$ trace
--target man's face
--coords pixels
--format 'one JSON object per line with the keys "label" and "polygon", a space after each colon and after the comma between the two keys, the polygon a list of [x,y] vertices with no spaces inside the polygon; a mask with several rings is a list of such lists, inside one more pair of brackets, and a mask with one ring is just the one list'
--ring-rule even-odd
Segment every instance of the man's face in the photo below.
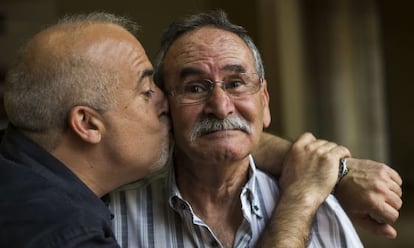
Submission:
{"label": "man's face", "polygon": [[168,107],[166,99],[162,91],[153,83],[153,69],[142,46],[132,35],[121,29],[110,32],[110,40],[108,32],[104,33],[105,39],[100,43],[89,48],[88,52],[99,58],[106,67],[120,76],[115,88],[113,97],[115,101],[114,107],[103,114],[106,128],[105,137],[105,155],[121,166],[130,167],[126,170],[131,170],[131,179],[141,177],[161,167],[167,159],[169,142],[169,128]]}
{"label": "man's face", "polygon": [[[217,161],[230,161],[243,159],[249,154],[257,143],[263,127],[269,125],[270,119],[268,104],[269,99],[265,81],[258,92],[240,97],[236,99],[232,97],[217,84],[213,86],[210,96],[204,101],[194,104],[183,104],[174,96],[169,96],[170,109],[176,144],[177,148],[189,157],[196,159],[205,159]],[[236,35],[223,30],[209,27],[205,27],[190,32],[177,39],[168,50],[164,60],[165,68],[164,80],[167,91],[179,88],[191,81],[205,79],[212,81],[221,81],[230,77],[236,77],[242,73],[256,73],[253,55],[245,43]],[[213,123],[220,124],[224,120],[230,121],[228,127],[223,130],[216,130]],[[237,128],[233,127],[235,122],[239,123]]]}

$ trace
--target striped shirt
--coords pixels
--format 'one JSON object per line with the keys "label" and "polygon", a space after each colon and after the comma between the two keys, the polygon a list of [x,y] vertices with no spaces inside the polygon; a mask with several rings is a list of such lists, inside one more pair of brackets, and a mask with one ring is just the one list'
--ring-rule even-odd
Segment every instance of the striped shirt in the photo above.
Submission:
{"label": "striped shirt", "polygon": [[[193,211],[190,204],[182,198],[175,181],[173,165],[170,164],[155,174],[137,182],[122,187],[110,195],[110,207],[114,214],[113,229],[120,246],[125,248],[150,247],[174,248],[191,247],[222,247],[214,232]],[[250,156],[250,168],[249,179],[242,190],[240,197],[244,219],[235,236],[234,247],[254,247],[270,218],[279,196],[279,190],[275,179],[256,168],[253,160]],[[350,247],[354,248],[363,247],[359,238],[351,222],[332,194],[321,206],[317,212],[312,228],[308,247]]]}

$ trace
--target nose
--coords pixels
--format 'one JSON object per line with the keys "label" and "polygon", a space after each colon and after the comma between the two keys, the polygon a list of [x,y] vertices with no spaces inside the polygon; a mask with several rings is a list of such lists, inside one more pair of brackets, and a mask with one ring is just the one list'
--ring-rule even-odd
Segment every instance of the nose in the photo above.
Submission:
{"label": "nose", "polygon": [[154,97],[156,98],[155,101],[157,106],[158,112],[159,110],[159,115],[168,114],[169,110],[169,107],[167,99],[165,95],[161,89],[157,86],[154,84],[153,88],[154,90]]}
{"label": "nose", "polygon": [[224,119],[225,118],[229,115],[233,114],[235,110],[235,107],[232,99],[231,98],[225,91],[221,86],[220,84],[215,84],[207,101],[204,109],[204,113],[208,115],[213,115],[218,118],[220,119]]}

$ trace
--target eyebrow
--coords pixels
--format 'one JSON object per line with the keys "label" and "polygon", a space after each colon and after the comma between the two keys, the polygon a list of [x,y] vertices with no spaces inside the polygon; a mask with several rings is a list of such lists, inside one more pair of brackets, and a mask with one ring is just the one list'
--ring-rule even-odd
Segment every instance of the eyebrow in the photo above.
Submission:
{"label": "eyebrow", "polygon": [[152,77],[154,73],[154,70],[152,69],[147,69],[145,70],[144,70],[139,79],[139,82],[143,81],[144,79],[148,77]]}
{"label": "eyebrow", "polygon": [[230,71],[238,73],[245,73],[246,71],[245,67],[241,66],[243,65],[237,64],[229,64],[231,65],[226,65],[219,70],[224,71]]}
{"label": "eyebrow", "polygon": [[190,67],[185,67],[187,68],[183,68],[180,72],[180,80],[182,80],[186,78],[187,76],[192,75],[199,75],[206,74],[201,70],[196,68]]}
{"label": "eyebrow", "polygon": [[[203,70],[192,67],[185,67],[187,68],[183,68],[180,73],[180,78],[181,80],[186,78],[187,76],[192,75],[201,75],[206,74]],[[223,66],[225,67],[220,68],[220,71],[229,71],[237,73],[245,73],[246,71],[246,70],[242,65],[236,64],[231,64],[227,65]]]}

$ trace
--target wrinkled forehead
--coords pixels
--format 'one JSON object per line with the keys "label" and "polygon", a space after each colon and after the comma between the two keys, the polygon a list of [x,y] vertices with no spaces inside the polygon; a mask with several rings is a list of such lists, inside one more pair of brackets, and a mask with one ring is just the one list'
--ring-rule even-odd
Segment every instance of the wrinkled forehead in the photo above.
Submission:
{"label": "wrinkled forehead", "polygon": [[182,70],[188,67],[194,67],[211,72],[232,68],[240,67],[247,71],[254,68],[254,60],[252,52],[242,39],[235,34],[225,30],[211,27],[204,27],[187,33],[178,38],[170,47],[165,57],[164,63],[167,69],[176,70]]}

